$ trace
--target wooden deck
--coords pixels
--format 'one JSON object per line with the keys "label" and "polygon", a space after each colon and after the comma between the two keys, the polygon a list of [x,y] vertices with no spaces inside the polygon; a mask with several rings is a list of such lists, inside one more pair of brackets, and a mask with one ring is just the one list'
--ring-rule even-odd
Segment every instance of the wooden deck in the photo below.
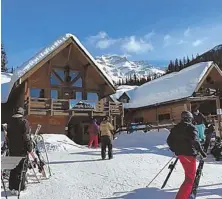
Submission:
{"label": "wooden deck", "polygon": [[84,103],[90,105],[87,108],[83,106],[79,105],[77,106],[79,107],[70,107],[70,100],[60,99],[59,99],[37,98],[28,98],[25,103],[26,111],[26,115],[33,115],[64,116],[86,116],[91,114],[91,116],[124,116],[124,111],[122,103],[108,102],[105,103],[103,99],[97,102],[96,101],[82,100]]}

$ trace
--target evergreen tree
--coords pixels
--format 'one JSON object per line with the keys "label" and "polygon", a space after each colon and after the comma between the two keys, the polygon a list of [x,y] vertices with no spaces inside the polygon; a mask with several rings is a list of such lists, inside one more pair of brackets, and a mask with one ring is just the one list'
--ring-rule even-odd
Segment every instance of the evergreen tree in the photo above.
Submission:
{"label": "evergreen tree", "polygon": [[191,63],[190,62],[190,60],[188,56],[187,57],[187,64]]}
{"label": "evergreen tree", "polygon": [[174,71],[174,65],[171,59],[170,62],[168,66],[168,72],[170,73]]}
{"label": "evergreen tree", "polygon": [[7,58],[5,50],[3,44],[1,44],[1,71],[5,72],[6,70],[7,72],[7,65],[8,61],[7,63]]}
{"label": "evergreen tree", "polygon": [[183,65],[185,66],[187,62],[186,63],[186,59],[187,58],[183,57]]}
{"label": "evergreen tree", "polygon": [[192,53],[192,62],[194,59],[194,57]]}
{"label": "evergreen tree", "polygon": [[135,85],[137,85],[137,77],[135,73],[134,72],[133,80]]}
{"label": "evergreen tree", "polygon": [[179,66],[178,59],[176,57],[175,64],[175,71],[179,71]]}
{"label": "evergreen tree", "polygon": [[181,58],[179,61],[179,70],[182,70],[183,68],[183,64]]}

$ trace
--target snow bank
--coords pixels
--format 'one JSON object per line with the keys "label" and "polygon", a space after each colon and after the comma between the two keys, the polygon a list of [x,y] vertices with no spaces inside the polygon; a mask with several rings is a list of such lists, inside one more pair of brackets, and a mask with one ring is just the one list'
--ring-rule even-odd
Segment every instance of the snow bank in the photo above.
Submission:
{"label": "snow bank", "polygon": [[10,73],[1,72],[1,103],[6,103],[8,98],[9,92],[9,83],[11,80],[12,74]]}
{"label": "snow bank", "polygon": [[212,61],[206,62],[199,63],[184,69],[178,72],[175,72],[156,79],[152,81],[146,83],[139,87],[134,90],[131,98],[130,103],[124,105],[125,108],[135,108],[147,106],[157,104],[174,100],[186,98],[191,96],[197,87],[198,84],[206,73],[213,63]]}
{"label": "snow bank", "polygon": [[[82,146],[78,145],[71,140],[65,135],[59,134],[45,134],[41,135],[43,136],[45,143],[46,148],[48,152],[55,152],[70,151],[81,148],[83,148]],[[44,151],[44,148],[43,143],[44,142],[40,141],[38,146],[41,151]]]}

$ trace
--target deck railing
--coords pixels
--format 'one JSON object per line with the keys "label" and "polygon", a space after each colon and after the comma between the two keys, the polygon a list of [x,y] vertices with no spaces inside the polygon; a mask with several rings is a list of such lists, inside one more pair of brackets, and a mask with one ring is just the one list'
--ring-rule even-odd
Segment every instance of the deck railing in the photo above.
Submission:
{"label": "deck railing", "polygon": [[[85,112],[102,113],[105,115],[119,115],[123,113],[123,108],[121,103],[109,102],[105,103],[103,99],[99,101],[87,100],[72,100],[72,101],[64,99],[41,98],[35,98],[31,97],[26,100],[25,104],[28,116],[29,115],[35,114],[42,115],[68,115],[73,112]],[[80,101],[84,102],[82,103],[82,105]]]}

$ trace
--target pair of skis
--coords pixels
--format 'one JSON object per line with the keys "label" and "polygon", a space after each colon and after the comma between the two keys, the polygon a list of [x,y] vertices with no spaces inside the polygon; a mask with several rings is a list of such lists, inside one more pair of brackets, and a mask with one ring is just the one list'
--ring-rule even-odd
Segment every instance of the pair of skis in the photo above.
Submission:
{"label": "pair of skis", "polygon": [[[51,172],[49,164],[48,154],[46,149],[44,139],[42,135],[38,134],[40,130],[41,126],[39,123],[32,139],[34,146],[35,151],[34,152],[29,153],[33,159],[34,162],[38,167],[39,172],[42,173],[43,176],[46,177],[46,174],[44,166],[46,165],[46,163],[47,161],[47,166],[49,174],[49,176],[51,176]],[[43,144],[43,146],[46,157],[47,160],[45,161],[43,157],[40,152],[38,145],[39,142],[42,142]],[[37,158],[35,156],[36,153],[37,157]],[[35,152],[35,154],[33,153]],[[36,159],[38,158],[38,160]]]}

